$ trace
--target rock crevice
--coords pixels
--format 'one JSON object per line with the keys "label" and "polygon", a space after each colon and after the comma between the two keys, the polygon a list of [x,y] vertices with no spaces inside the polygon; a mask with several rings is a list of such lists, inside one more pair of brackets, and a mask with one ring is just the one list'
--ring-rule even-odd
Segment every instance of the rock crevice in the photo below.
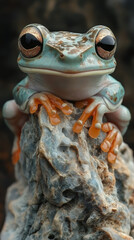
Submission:
{"label": "rock crevice", "polygon": [[44,109],[41,107],[38,113],[30,116],[28,120],[23,127],[21,137],[21,157],[15,168],[16,178],[16,183],[11,186],[8,190],[6,200],[6,217],[4,226],[1,235],[1,240],[47,240],[51,239],[56,240],[123,240],[132,240],[134,236],[134,188],[133,184],[134,180],[134,165],[132,152],[125,143],[122,144],[118,158],[114,165],[109,164],[106,159],[107,155],[101,151],[100,146],[101,142],[105,138],[105,134],[101,132],[100,136],[96,139],[91,139],[88,134],[89,121],[79,135],[73,133],[72,126],[81,113],[81,110],[75,109],[74,114],[70,116],[63,116],[60,112],[61,122],[58,126],[52,126]]}

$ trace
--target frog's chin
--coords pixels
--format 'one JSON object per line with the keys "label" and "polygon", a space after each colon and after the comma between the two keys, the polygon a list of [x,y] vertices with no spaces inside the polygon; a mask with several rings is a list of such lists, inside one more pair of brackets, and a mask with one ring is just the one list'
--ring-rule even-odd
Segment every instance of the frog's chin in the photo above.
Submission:
{"label": "frog's chin", "polygon": [[79,71],[81,72],[69,70],[63,71],[47,69],[37,68],[25,67],[21,65],[19,65],[20,70],[28,74],[36,73],[37,74],[43,74],[60,76],[69,77],[77,77],[88,76],[92,76],[111,74],[113,71],[114,73],[115,68],[116,67],[104,69],[98,69],[83,71]]}

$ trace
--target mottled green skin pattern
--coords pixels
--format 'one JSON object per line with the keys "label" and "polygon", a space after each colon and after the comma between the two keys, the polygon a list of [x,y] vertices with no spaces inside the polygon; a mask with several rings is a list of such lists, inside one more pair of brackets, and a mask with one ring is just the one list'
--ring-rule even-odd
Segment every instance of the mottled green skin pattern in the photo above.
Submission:
{"label": "mottled green skin pattern", "polygon": [[[99,57],[95,49],[95,39],[98,33],[102,29],[109,29],[104,26],[97,26],[92,28],[86,33],[82,34],[78,33],[66,32],[62,31],[56,32],[50,32],[45,28],[41,25],[28,25],[31,26],[37,26],[42,33],[43,37],[43,49],[40,55],[39,55],[33,59],[27,59],[21,56],[18,62],[19,66],[30,68],[41,69],[48,69],[65,72],[80,72],[96,70],[103,70],[108,69],[115,68],[116,64],[114,57],[108,60],[105,60]],[[62,59],[61,54],[65,55]]]}

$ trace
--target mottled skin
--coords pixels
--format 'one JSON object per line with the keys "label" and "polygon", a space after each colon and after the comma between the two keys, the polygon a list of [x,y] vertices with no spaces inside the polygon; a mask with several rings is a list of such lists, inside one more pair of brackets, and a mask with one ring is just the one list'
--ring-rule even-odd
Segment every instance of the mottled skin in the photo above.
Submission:
{"label": "mottled skin", "polygon": [[[72,113],[72,109],[61,99],[75,101],[78,107],[86,107],[82,115],[73,127],[73,132],[80,133],[84,124],[91,115],[93,116],[92,125],[89,130],[89,135],[94,138],[98,137],[100,130],[107,132],[107,136],[101,145],[101,149],[106,152],[108,152],[108,159],[111,163],[115,162],[116,156],[118,152],[118,148],[122,141],[120,130],[124,135],[130,120],[130,113],[128,109],[121,104],[124,96],[124,89],[121,84],[108,74],[112,73],[115,70],[116,62],[113,55],[108,59],[101,58],[97,53],[95,45],[96,38],[101,30],[104,29],[112,34],[111,30],[104,26],[97,26],[91,29],[87,33],[83,34],[64,32],[49,32],[43,25],[33,24],[23,29],[31,29],[38,28],[42,39],[42,48],[39,54],[34,57],[27,57],[21,52],[18,58],[18,64],[21,70],[29,75],[24,79],[14,88],[13,93],[15,101],[13,100],[6,103],[3,108],[3,115],[10,129],[15,133],[17,137],[14,144],[13,153],[13,161],[17,162],[19,156],[18,151],[19,143],[17,140],[20,135],[21,129],[24,123],[27,119],[28,113],[32,114],[36,112],[40,104],[44,106],[49,116],[51,124],[56,125],[60,123],[60,119],[58,114],[56,108],[60,109],[63,113],[68,115]],[[110,123],[102,124],[104,113]],[[28,50],[25,54],[29,54]],[[18,147],[16,148],[16,142]]]}

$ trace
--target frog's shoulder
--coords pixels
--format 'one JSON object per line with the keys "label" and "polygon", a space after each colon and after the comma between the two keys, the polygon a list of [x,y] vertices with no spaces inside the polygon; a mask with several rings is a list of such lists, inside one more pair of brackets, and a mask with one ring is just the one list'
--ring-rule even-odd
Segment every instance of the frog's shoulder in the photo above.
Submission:
{"label": "frog's shoulder", "polygon": [[21,80],[13,89],[13,95],[17,90],[18,92],[19,88],[23,86],[23,87],[27,87],[27,86],[29,82],[29,77],[27,76]]}
{"label": "frog's shoulder", "polygon": [[106,77],[106,81],[107,81],[109,86],[114,86],[115,89],[116,87],[124,90],[124,88],[122,84],[113,77],[111,75],[107,75]]}
{"label": "frog's shoulder", "polygon": [[115,79],[115,78],[108,74],[106,75],[106,79],[109,83],[110,84],[117,84],[121,85],[121,83]]}
{"label": "frog's shoulder", "polygon": [[26,77],[15,86],[13,90],[13,95],[16,102],[20,107],[23,111],[25,108],[28,100],[35,92],[36,94],[36,91],[29,88],[29,78],[28,76]]}

